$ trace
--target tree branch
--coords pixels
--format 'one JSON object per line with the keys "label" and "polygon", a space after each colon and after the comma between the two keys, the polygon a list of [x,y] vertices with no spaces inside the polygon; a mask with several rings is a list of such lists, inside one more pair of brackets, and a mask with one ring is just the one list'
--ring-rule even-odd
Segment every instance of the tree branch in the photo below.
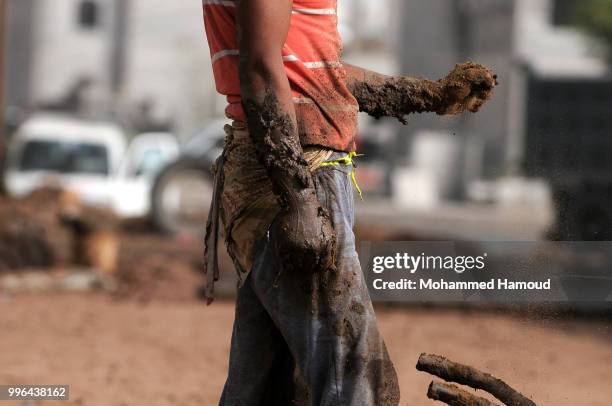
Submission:
{"label": "tree branch", "polygon": [[484,398],[476,396],[456,386],[455,385],[432,381],[428,389],[427,395],[429,399],[440,401],[452,406],[498,406],[498,405]]}
{"label": "tree branch", "polygon": [[457,383],[486,391],[504,403],[508,406],[537,406],[534,402],[524,396],[501,380],[494,377],[488,373],[484,373],[472,367],[456,363],[438,355],[421,354],[416,366],[417,370],[429,373],[445,380],[445,381]]}

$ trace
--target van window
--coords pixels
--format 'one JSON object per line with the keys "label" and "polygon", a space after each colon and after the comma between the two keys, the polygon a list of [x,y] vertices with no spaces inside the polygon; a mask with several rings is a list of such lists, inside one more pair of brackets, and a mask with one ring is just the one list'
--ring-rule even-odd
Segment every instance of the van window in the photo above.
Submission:
{"label": "van window", "polygon": [[169,159],[163,151],[157,148],[149,148],[132,162],[128,171],[128,176],[134,177],[138,177],[142,176],[147,177],[153,177],[158,173]]}
{"label": "van window", "polygon": [[108,151],[103,145],[88,143],[71,143],[43,140],[33,140],[27,142],[24,147],[19,167],[23,171],[32,171],[43,170],[63,173],[109,175]]}

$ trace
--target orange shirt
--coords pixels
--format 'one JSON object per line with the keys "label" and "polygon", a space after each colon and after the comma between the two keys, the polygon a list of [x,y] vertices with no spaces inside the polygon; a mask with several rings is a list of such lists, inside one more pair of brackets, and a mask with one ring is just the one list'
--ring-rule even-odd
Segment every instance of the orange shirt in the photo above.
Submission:
{"label": "orange shirt", "polygon": [[[286,42],[282,50],[282,56],[293,95],[298,123],[298,131],[303,146],[322,146],[341,151],[353,150],[357,124],[358,104],[346,86],[346,73],[340,61],[342,43],[337,28],[337,0],[294,0],[290,27]],[[203,0],[205,26],[210,50],[217,91],[227,97],[229,103],[226,112],[230,118],[244,120],[245,116],[241,103],[238,67],[238,48],[236,39],[235,0]]]}

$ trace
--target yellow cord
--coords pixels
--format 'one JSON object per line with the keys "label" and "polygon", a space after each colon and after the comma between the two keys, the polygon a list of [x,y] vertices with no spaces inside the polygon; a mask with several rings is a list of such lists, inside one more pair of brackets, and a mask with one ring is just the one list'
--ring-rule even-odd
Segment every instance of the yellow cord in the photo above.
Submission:
{"label": "yellow cord", "polygon": [[354,150],[345,156],[338,159],[332,161],[324,162],[320,165],[321,167],[330,166],[338,166],[343,165],[348,166],[352,166],[351,177],[353,184],[359,195],[361,200],[363,200],[362,192],[360,188],[356,179],[356,166],[352,158],[363,156],[362,154],[357,154]]}

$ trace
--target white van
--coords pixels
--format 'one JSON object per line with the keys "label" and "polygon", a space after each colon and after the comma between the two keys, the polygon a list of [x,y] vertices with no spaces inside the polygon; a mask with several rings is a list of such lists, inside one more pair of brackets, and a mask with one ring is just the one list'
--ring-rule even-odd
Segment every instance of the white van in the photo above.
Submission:
{"label": "white van", "polygon": [[75,192],[85,203],[100,206],[112,206],[108,190],[110,178],[118,169],[126,149],[125,136],[119,127],[105,123],[94,123],[56,115],[36,115],[26,121],[20,128],[12,139],[8,151],[5,183],[9,196],[22,197],[43,186],[58,186]]}
{"label": "white van", "polygon": [[112,209],[121,217],[136,217],[148,215],[150,208],[150,192],[155,173],[178,154],[178,144],[172,134],[144,134],[135,138],[128,147],[124,132],[115,124],[94,122],[56,115],[40,114],[28,119],[20,128],[12,139],[8,150],[5,183],[8,194],[15,197],[22,197],[41,187],[56,186],[74,192],[86,204]]}

